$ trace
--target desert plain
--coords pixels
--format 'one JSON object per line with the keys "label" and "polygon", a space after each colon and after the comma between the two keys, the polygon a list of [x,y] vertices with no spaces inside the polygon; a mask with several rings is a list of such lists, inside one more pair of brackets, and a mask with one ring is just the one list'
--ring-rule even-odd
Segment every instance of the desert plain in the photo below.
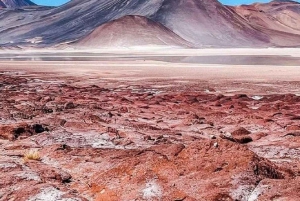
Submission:
{"label": "desert plain", "polygon": [[229,201],[238,200],[245,201],[266,200],[295,201],[300,197],[300,54],[298,49],[271,48],[265,49],[177,49],[150,49],[142,51],[138,48],[125,50],[69,51],[3,51],[0,55],[0,201],[41,201],[84,201],[88,200],[105,201],[159,200],[166,201]]}

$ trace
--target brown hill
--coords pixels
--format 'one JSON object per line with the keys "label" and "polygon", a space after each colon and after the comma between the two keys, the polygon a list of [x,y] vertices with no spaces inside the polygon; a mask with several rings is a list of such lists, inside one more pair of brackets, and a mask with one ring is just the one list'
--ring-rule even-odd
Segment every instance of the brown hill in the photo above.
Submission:
{"label": "brown hill", "polygon": [[95,29],[92,33],[85,37],[77,43],[78,46],[91,47],[97,48],[102,47],[118,47],[141,46],[149,45],[170,46],[182,46],[187,47],[191,45],[187,42],[162,25],[158,23],[141,16],[126,16],[119,19],[106,23]]}
{"label": "brown hill", "polygon": [[300,4],[296,2],[292,1],[283,1],[277,0],[269,3],[263,4],[257,3],[250,5],[245,5],[234,7],[233,8],[238,14],[246,20],[252,26],[269,36],[271,42],[278,45],[283,46],[300,46]]}

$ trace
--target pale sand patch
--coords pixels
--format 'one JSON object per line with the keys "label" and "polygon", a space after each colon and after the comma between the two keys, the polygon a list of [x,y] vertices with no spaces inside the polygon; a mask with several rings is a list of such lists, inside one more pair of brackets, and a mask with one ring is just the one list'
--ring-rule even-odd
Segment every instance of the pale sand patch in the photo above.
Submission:
{"label": "pale sand patch", "polygon": [[[157,80],[162,79],[181,81],[204,81],[215,88],[217,92],[222,92],[227,94],[234,90],[240,93],[249,92],[249,86],[254,96],[271,92],[300,94],[300,90],[297,83],[300,81],[300,66],[283,66],[261,65],[235,65],[213,64],[188,63],[168,62],[129,58],[144,55],[168,56],[173,55],[180,56],[233,55],[281,55],[300,56],[300,49],[281,49],[277,48],[261,49],[245,49],[196,49],[192,50],[178,49],[142,49],[138,50],[134,49],[124,49],[112,50],[114,49],[81,51],[67,50],[63,51],[55,50],[35,50],[0,52],[0,55],[10,53],[32,55],[44,53],[49,53],[52,57],[63,56],[59,54],[68,53],[73,56],[90,53],[98,53],[103,57],[118,57],[118,60],[104,61],[0,61],[0,71],[5,72],[11,71],[15,72],[31,74],[39,73],[37,77],[51,77],[54,79],[57,77],[76,77],[76,82],[86,81],[90,84],[95,80],[118,80],[134,82],[139,82],[151,79]],[[123,60],[119,58],[127,57]]]}
{"label": "pale sand patch", "polygon": [[47,53],[51,54],[62,53],[98,53],[115,55],[119,54],[126,55],[148,55],[157,56],[155,55],[163,56],[161,55],[170,56],[206,56],[229,55],[281,55],[281,56],[285,55],[296,56],[300,56],[299,48],[218,48],[196,49],[189,49],[166,47],[147,47],[143,47],[121,48],[85,49],[65,49],[61,50],[57,49],[37,49],[15,50],[1,50],[0,54],[5,54],[9,53],[14,54],[34,54]]}
{"label": "pale sand patch", "polygon": [[120,78],[137,79],[158,78],[171,78],[208,80],[229,79],[243,81],[299,81],[300,73],[300,67],[296,66],[262,66],[258,65],[254,66],[233,65],[207,64],[192,64],[172,63],[146,60],[146,61],[84,61],[66,61],[62,62],[50,61],[0,61],[0,71],[15,71],[15,70],[31,72],[39,72],[64,73],[64,75],[83,76],[91,75],[103,78]]}

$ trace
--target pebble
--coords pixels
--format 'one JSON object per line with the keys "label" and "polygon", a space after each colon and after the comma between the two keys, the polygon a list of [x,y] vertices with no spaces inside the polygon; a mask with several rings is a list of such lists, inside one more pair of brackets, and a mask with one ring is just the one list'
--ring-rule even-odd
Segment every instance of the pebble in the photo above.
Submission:
{"label": "pebble", "polygon": [[210,135],[211,140],[212,139],[216,139],[216,136],[214,135]]}

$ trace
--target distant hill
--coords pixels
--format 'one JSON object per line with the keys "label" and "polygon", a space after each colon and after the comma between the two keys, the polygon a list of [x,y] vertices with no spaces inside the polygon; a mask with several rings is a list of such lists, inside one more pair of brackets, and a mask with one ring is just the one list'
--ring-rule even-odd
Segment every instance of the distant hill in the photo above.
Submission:
{"label": "distant hill", "polygon": [[119,19],[108,22],[95,29],[92,33],[85,37],[76,44],[83,47],[90,47],[94,48],[103,47],[117,47],[140,46],[154,45],[161,46],[168,46],[187,47],[191,46],[188,42],[184,40],[170,30],[158,23],[141,16],[126,16]]}
{"label": "distant hill", "polygon": [[262,3],[257,3],[250,5],[243,5],[232,8],[252,26],[258,30],[268,35],[272,43],[282,46],[300,46],[300,3],[294,1],[284,0],[276,0],[269,3],[260,4]]}

